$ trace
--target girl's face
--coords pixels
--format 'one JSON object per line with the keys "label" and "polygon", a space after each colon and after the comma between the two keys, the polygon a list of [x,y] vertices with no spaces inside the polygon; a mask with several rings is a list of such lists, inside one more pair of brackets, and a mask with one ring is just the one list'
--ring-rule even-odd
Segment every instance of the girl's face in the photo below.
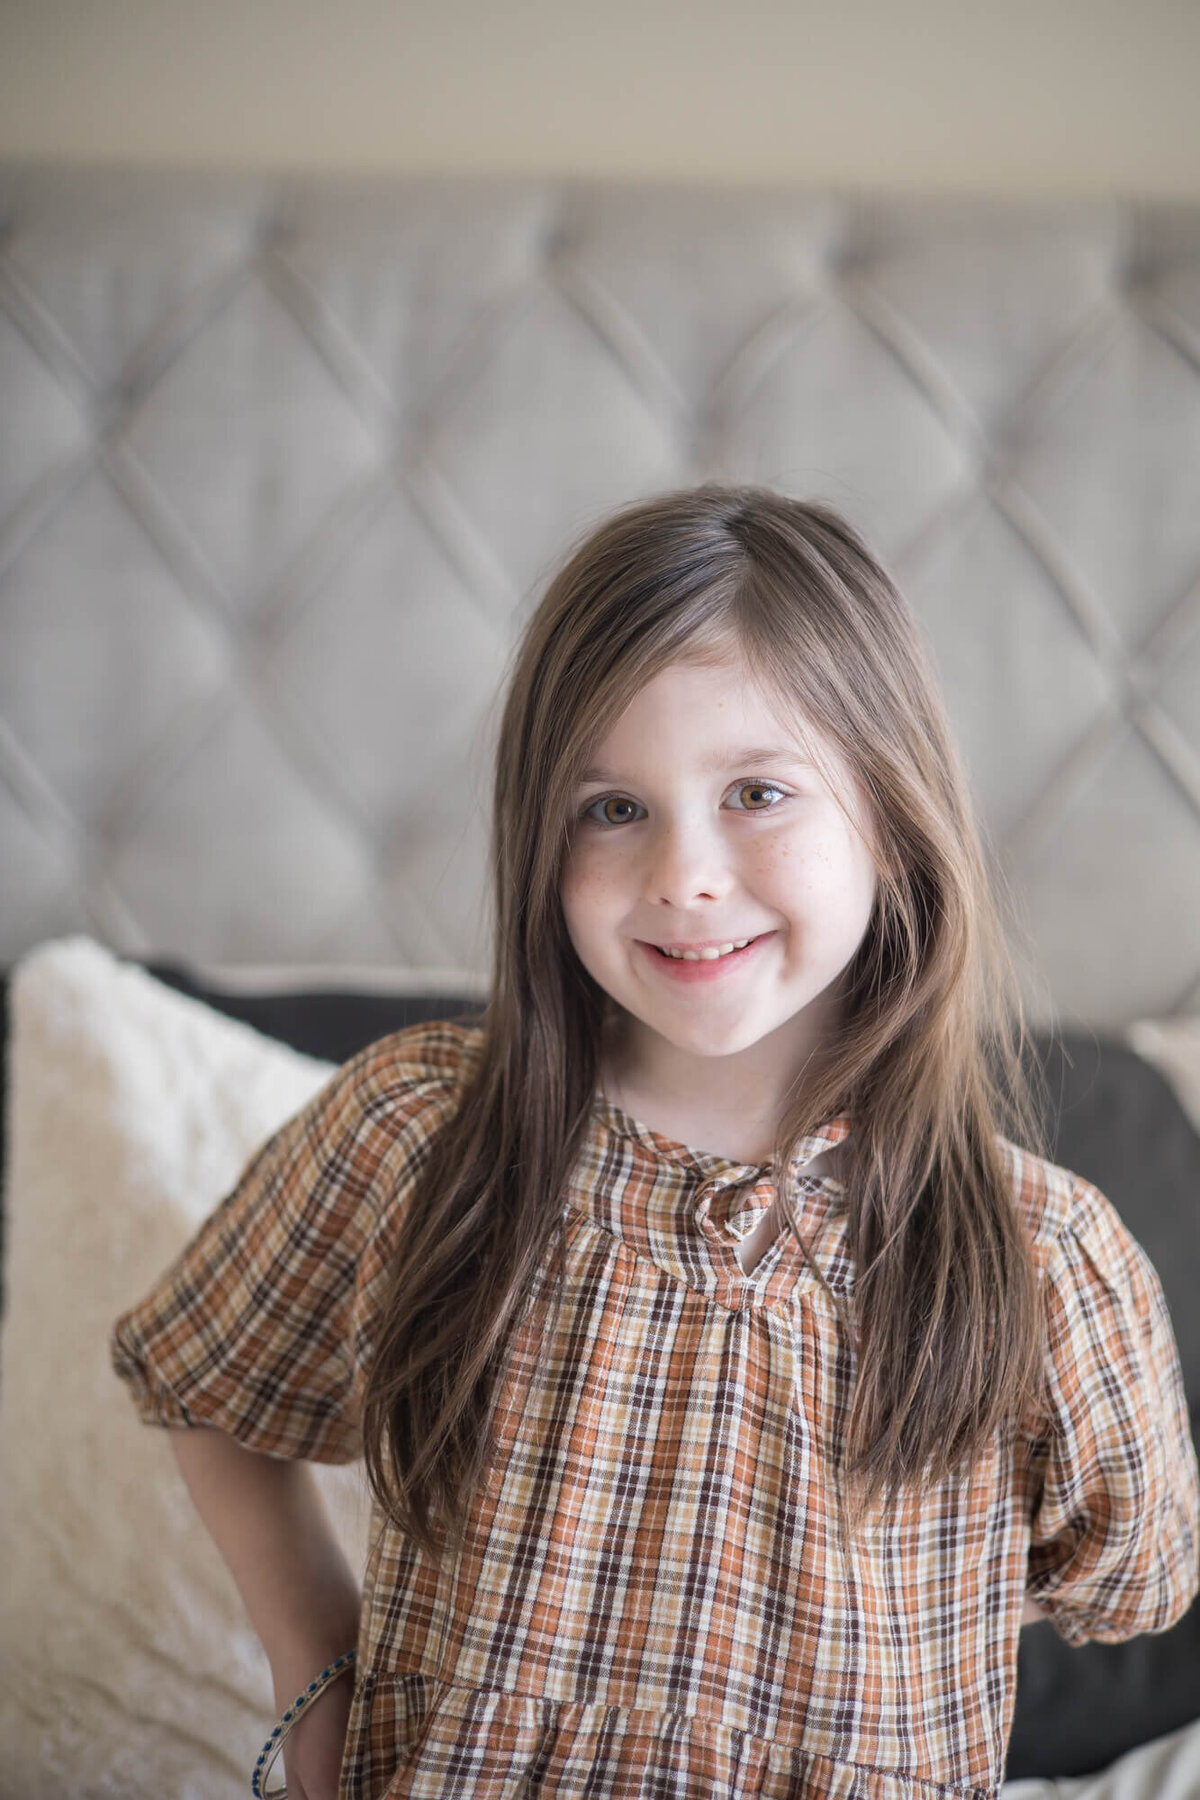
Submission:
{"label": "girl's face", "polygon": [[[841,1016],[833,985],[852,959],[868,927],[876,893],[876,868],[865,838],[867,812],[853,775],[822,740],[834,777],[831,786],[808,759],[803,744],[755,683],[737,647],[730,646],[716,665],[674,663],[643,687],[599,745],[571,804],[572,836],[561,880],[567,933],[585,968],[632,1020],[636,1059],[647,1072],[666,1046],[701,1057],[730,1056],[775,1035],[770,1062],[792,1075]],[[750,945],[712,960],[672,960],[662,948],[712,949],[746,940]]]}

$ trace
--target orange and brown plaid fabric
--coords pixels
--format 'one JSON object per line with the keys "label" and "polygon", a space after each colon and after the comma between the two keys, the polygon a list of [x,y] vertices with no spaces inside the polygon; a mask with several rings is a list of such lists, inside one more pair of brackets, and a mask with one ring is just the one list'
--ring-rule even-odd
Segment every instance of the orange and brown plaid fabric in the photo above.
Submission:
{"label": "orange and brown plaid fabric", "polygon": [[[340,1800],[554,1795],[603,1799],[920,1800],[996,1793],[1010,1727],[1021,1603],[1030,1592],[1068,1638],[1115,1640],[1172,1623],[1197,1588],[1198,1485],[1174,1341],[1156,1274],[1105,1198],[1080,1178],[1007,1145],[1015,1199],[1034,1242],[1049,1306],[1052,1416],[1044,1433],[993,1444],[968,1481],[933,1486],[846,1541],[836,1526],[834,1453],[851,1401],[856,1366],[837,1313],[789,1229],[746,1276],[735,1249],[772,1200],[774,1169],[735,1163],[664,1139],[599,1096],[565,1200],[568,1296],[551,1342],[518,1335],[500,1389],[498,1455],[460,1556],[441,1571],[377,1518],[368,1570]],[[360,1453],[356,1403],[407,1193],[479,1047],[478,1028],[446,1023],[411,1027],[362,1051],[266,1145],[150,1296],[116,1323],[112,1357],[147,1423],[215,1426],[269,1455],[345,1461]],[[832,1287],[853,1303],[842,1188],[802,1166],[851,1127],[842,1117],[804,1143],[789,1173],[803,1230]]]}

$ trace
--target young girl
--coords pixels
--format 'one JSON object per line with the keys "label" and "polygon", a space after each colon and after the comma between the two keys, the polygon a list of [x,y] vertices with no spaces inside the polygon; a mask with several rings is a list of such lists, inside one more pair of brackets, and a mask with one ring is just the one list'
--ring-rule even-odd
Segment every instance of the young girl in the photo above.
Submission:
{"label": "young girl", "polygon": [[[1010,1727],[1019,1625],[1032,1603],[1070,1639],[1116,1640],[1173,1623],[1197,1588],[1197,1475],[1174,1344],[1155,1271],[1096,1188],[1045,1159],[1021,1065],[1020,1012],[961,772],[910,610],[856,534],[832,511],[756,489],[709,486],[633,505],[584,541],[553,583],[524,633],[503,714],[494,795],[495,969],[481,1019],[414,1027],[369,1046],[267,1144],[154,1292],[116,1324],[113,1356],[145,1419],[172,1432],[186,1480],[238,1583],[274,1673],[291,1800],[523,1796],[917,1800],[996,1793]],[[373,1546],[362,1587],[336,1548],[304,1463],[362,1456],[375,1494]]]}

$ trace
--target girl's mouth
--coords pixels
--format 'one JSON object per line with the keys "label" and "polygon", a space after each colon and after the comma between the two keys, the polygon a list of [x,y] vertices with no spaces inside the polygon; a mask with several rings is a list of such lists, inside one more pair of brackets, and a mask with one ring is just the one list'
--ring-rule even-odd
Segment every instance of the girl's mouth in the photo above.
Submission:
{"label": "girl's mouth", "polygon": [[733,949],[717,956],[705,955],[697,961],[671,955],[655,946],[639,940],[638,947],[653,967],[668,979],[688,983],[705,983],[725,978],[734,970],[742,967],[755,958],[760,949],[775,933],[767,932],[752,938],[741,949]]}

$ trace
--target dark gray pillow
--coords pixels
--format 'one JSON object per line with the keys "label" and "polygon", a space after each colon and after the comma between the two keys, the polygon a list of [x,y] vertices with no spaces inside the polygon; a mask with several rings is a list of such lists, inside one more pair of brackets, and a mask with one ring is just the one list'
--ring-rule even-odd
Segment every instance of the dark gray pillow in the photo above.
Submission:
{"label": "dark gray pillow", "polygon": [[444,1018],[467,1018],[481,1011],[481,1001],[460,994],[422,995],[398,993],[347,991],[332,987],[258,994],[229,992],[204,979],[180,961],[153,958],[141,965],[159,981],[312,1057],[342,1064],[371,1042],[411,1025]]}
{"label": "dark gray pillow", "polygon": [[[1092,1181],[1110,1199],[1159,1272],[1179,1346],[1194,1440],[1200,1435],[1200,1139],[1166,1079],[1125,1046],[1069,1034],[1057,1045],[1040,1039],[1035,1046],[1045,1072],[1054,1160]],[[1016,1709],[1007,1762],[1007,1778],[1075,1776],[1101,1769],[1130,1748],[1200,1719],[1200,1605],[1195,1604],[1171,1630],[1118,1644],[1069,1646],[1047,1621],[1021,1630]]]}

